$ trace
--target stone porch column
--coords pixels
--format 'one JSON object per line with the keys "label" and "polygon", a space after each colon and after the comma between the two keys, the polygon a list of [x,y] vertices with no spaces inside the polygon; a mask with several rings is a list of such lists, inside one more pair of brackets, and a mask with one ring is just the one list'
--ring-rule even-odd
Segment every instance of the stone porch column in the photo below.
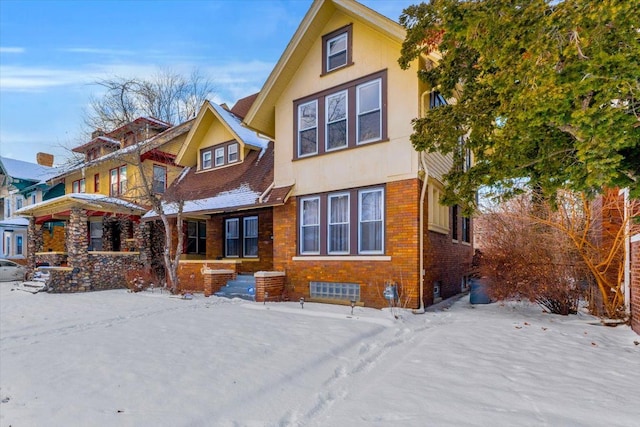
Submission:
{"label": "stone porch column", "polygon": [[[29,222],[27,230],[27,272],[29,276],[35,271],[36,263],[36,253],[39,249],[38,244],[39,236],[41,237],[41,232],[36,225],[35,217],[29,218]],[[40,250],[42,245],[41,244],[40,243]]]}
{"label": "stone porch column", "polygon": [[71,208],[70,217],[67,227],[67,241],[68,265],[74,268],[74,279],[80,287],[90,288],[90,269],[88,251],[88,224],[87,226],[88,217],[85,209],[78,208]]}

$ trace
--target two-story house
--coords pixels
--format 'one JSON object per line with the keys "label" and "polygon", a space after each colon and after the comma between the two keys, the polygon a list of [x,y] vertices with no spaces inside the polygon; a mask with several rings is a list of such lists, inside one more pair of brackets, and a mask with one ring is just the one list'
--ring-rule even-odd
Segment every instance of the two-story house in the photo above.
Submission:
{"label": "two-story house", "polygon": [[397,63],[405,32],[399,24],[352,0],[315,0],[311,6],[244,119],[245,125],[275,141],[274,191],[286,191],[289,195],[285,205],[273,207],[273,269],[285,272],[289,296],[325,300],[359,301],[371,306],[386,306],[385,289],[394,284],[401,306],[418,308],[457,293],[465,286],[472,258],[471,219],[462,216],[458,210],[439,204],[443,174],[451,167],[452,159],[436,153],[428,154],[423,163],[411,145],[412,119],[445,100],[417,78],[415,70],[438,62],[437,53],[417,60],[410,71],[402,71]]}
{"label": "two-story house", "polygon": [[26,260],[27,250],[27,231],[28,219],[15,215],[15,211],[27,206],[32,205],[56,196],[63,190],[59,187],[53,188],[45,182],[59,171],[53,167],[53,156],[45,153],[37,153],[37,163],[32,163],[0,156],[0,235],[2,239],[0,246],[0,257],[11,258],[19,261]]}
{"label": "two-story house", "polygon": [[[76,166],[68,168],[50,180],[51,184],[61,183],[65,189],[64,195],[20,209],[19,214],[30,217],[29,243],[35,247],[33,258],[27,263],[32,267],[41,264],[71,268],[78,277],[65,281],[85,289],[95,289],[100,286],[121,287],[124,270],[137,268],[152,258],[148,253],[149,232],[140,222],[140,218],[150,207],[150,197],[162,195],[168,186],[182,171],[182,167],[175,164],[174,159],[191,127],[193,120],[174,126],[155,119],[142,117],[107,133],[100,130],[94,132],[90,141],[72,150],[85,157]],[[63,224],[59,228],[52,224]],[[109,269],[112,264],[116,270]]]}

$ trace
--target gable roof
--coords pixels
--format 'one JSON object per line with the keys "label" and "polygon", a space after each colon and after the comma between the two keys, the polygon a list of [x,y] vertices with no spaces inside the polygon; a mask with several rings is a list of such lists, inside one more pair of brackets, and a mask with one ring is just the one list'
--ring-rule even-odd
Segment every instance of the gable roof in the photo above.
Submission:
{"label": "gable roof", "polygon": [[244,121],[248,126],[270,137],[275,137],[275,121],[274,108],[278,97],[297,70],[312,45],[320,38],[321,32],[336,10],[344,13],[353,19],[364,23],[401,44],[407,34],[401,25],[390,19],[353,0],[315,0],[312,4],[259,93],[254,103],[245,116]]}
{"label": "gable roof", "polygon": [[121,145],[119,141],[109,137],[103,135],[97,137],[86,143],[80,146],[72,148],[72,152],[85,153],[89,149],[95,147],[105,146],[115,148],[120,148]]}
{"label": "gable roof", "polygon": [[58,173],[58,168],[45,166],[36,163],[32,163],[0,156],[0,167],[5,174],[11,178],[29,181],[36,183],[47,180]]}
{"label": "gable roof", "polygon": [[259,94],[260,93],[256,93],[243,98],[238,100],[230,110],[233,114],[242,119],[246,116],[247,113]]}
{"label": "gable roof", "polygon": [[[195,120],[191,119],[176,126],[169,128],[158,134],[148,139],[131,145],[125,148],[117,150],[90,161],[89,162],[81,161],[76,164],[58,172],[49,178],[58,178],[89,166],[91,166],[125,155],[139,151],[141,155],[156,150],[160,150],[163,145],[184,134],[189,132]],[[99,137],[91,141],[93,141],[104,137]]]}
{"label": "gable roof", "polygon": [[[223,212],[229,212],[271,206],[284,203],[286,199],[280,191],[276,194],[272,193],[274,156],[273,143],[269,143],[265,150],[259,151],[251,150],[243,163],[228,167],[199,172],[194,167],[185,169],[182,174],[167,190],[164,196],[165,213],[174,216],[177,212],[176,202],[184,201],[183,214],[202,215]],[[152,219],[158,217],[154,211],[145,214],[144,219]]]}
{"label": "gable roof", "polygon": [[218,104],[206,100],[199,111],[192,128],[184,143],[176,157],[176,163],[186,166],[193,166],[197,164],[197,151],[192,149],[204,135],[214,120],[218,120],[234,137],[237,140],[245,145],[258,150],[263,150],[267,148],[269,141],[259,136],[253,131],[241,125],[241,119]]}
{"label": "gable roof", "polygon": [[116,213],[128,215],[142,215],[146,210],[146,208],[125,200],[100,194],[80,193],[71,193],[24,207],[15,212],[16,215],[31,217],[38,217],[55,214],[68,211],[73,207],[77,207],[104,212]]}

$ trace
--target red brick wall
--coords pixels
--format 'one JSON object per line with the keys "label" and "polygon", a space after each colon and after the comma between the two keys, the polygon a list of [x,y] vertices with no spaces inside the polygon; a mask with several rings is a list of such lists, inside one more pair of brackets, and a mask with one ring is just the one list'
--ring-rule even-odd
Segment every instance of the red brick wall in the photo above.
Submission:
{"label": "red brick wall", "polygon": [[[386,187],[386,220],[385,241],[386,255],[391,257],[391,261],[344,261],[340,260],[320,261],[293,261],[292,257],[296,256],[297,239],[296,200],[292,197],[285,206],[274,208],[274,270],[287,272],[286,281],[288,297],[292,299],[309,298],[309,281],[346,282],[361,284],[361,300],[366,306],[383,307],[388,305],[382,294],[386,281],[398,283],[401,304],[409,308],[419,307],[419,211],[420,181],[416,179],[388,183]],[[435,262],[447,262],[437,274],[432,272],[430,277],[438,277],[452,268],[452,264],[461,258],[459,252],[445,256],[439,252],[453,249],[451,243],[429,243],[431,239],[426,237],[425,243],[430,249],[431,257],[435,257]],[[459,283],[453,273],[447,273],[451,278],[445,276],[442,280],[449,285],[446,291],[453,295],[453,282]],[[462,249],[465,256],[471,257],[471,246]],[[433,290],[426,286],[425,295],[429,297]],[[431,233],[425,232],[425,236],[429,237]]]}
{"label": "red brick wall", "polygon": [[631,295],[631,327],[636,333],[640,334],[640,240],[639,240],[631,244],[631,285],[630,289]]}
{"label": "red brick wall", "polygon": [[461,242],[454,243],[450,234],[446,235],[434,232],[429,232],[429,237],[425,254],[425,265],[426,269],[425,284],[425,304],[429,305],[433,303],[433,285],[437,280],[440,284],[440,296],[445,299],[461,292],[461,287],[463,278],[470,273],[473,254],[472,246]]}

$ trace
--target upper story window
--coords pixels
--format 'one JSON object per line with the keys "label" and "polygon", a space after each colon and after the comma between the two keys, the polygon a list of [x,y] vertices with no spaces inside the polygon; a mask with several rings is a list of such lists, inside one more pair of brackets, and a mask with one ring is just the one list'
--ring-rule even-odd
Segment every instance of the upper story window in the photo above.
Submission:
{"label": "upper story window", "polygon": [[367,255],[384,253],[385,225],[385,213],[384,188],[376,188],[356,189],[340,192],[300,198],[299,225],[299,254],[304,255]]}
{"label": "upper story window", "polygon": [[232,163],[238,161],[239,157],[238,154],[238,144],[234,143],[227,146],[227,163]]}
{"label": "upper story window", "polygon": [[364,143],[378,140],[381,138],[382,130],[381,95],[381,81],[378,79],[368,83],[358,86],[357,91],[357,127],[358,143]]}
{"label": "upper story window", "polygon": [[157,194],[165,192],[167,185],[167,168],[163,166],[157,165],[153,165],[153,192]]}
{"label": "upper story window", "polygon": [[23,206],[23,200],[22,196],[18,196],[17,198],[16,196],[16,210],[18,210],[22,208]]}
{"label": "upper story window", "polygon": [[201,169],[210,169],[212,166],[212,153],[211,149],[207,149],[209,150],[205,150],[201,151]]}
{"label": "upper story window", "polygon": [[235,141],[230,141],[213,147],[209,147],[201,150],[200,157],[201,170],[210,169],[213,167],[218,168],[239,161],[239,144]]}
{"label": "upper story window", "polygon": [[100,191],[100,177],[99,173],[96,173],[94,176],[94,191],[95,193],[99,193]]}
{"label": "upper story window", "polygon": [[218,167],[224,165],[224,158],[225,160],[224,151],[224,147],[220,147],[215,149],[215,166]]}
{"label": "upper story window", "polygon": [[30,198],[30,202],[31,204],[35,204],[37,200],[37,195],[35,192],[31,194]]}
{"label": "upper story window", "polygon": [[314,100],[298,106],[298,156],[300,157],[319,153],[318,152],[318,117],[317,113],[318,107],[318,100]]}
{"label": "upper story window", "polygon": [[322,75],[352,64],[352,25],[350,24],[323,36],[322,39],[323,48]]}
{"label": "upper story window", "polygon": [[86,182],[84,178],[72,182],[72,192],[75,193],[85,193],[86,191]]}
{"label": "upper story window", "polygon": [[294,106],[295,158],[302,158],[348,148],[354,148],[362,144],[386,140],[386,71],[382,71],[295,101]]}
{"label": "upper story window", "polygon": [[127,169],[126,165],[110,170],[110,196],[115,196],[124,195],[127,190]]}
{"label": "upper story window", "polygon": [[347,145],[347,91],[342,91],[335,94],[329,95],[325,98],[326,112],[326,151],[342,148]]}

